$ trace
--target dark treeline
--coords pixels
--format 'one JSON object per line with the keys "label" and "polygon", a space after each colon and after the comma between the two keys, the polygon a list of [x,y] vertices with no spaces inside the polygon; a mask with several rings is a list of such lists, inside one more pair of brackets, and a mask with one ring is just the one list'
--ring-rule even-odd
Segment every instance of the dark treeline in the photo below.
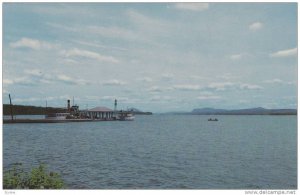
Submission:
{"label": "dark treeline", "polygon": [[[42,107],[30,106],[18,105],[13,105],[12,109],[13,113],[13,115],[43,115],[49,113],[61,112],[65,112],[67,110],[63,108],[59,108],[47,107],[48,108]],[[3,115],[10,115],[10,105],[8,104],[3,104]]]}

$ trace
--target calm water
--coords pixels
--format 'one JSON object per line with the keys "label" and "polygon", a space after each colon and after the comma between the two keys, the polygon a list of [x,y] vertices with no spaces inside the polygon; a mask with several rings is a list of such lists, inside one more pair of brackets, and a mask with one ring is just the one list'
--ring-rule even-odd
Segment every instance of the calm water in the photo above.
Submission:
{"label": "calm water", "polygon": [[79,188],[94,189],[131,189],[135,188],[144,189],[179,189],[183,188],[196,189],[243,189],[276,188],[293,189],[297,188],[297,116],[217,116],[219,122],[208,122],[207,119],[212,116],[186,116],[154,115],[152,116],[136,116],[136,120],[131,122],[102,122],[47,124],[8,124],[3,126],[3,164],[5,169],[13,163],[20,162],[26,167],[31,167],[41,163],[48,164],[48,169],[60,173],[68,188],[75,189]]}

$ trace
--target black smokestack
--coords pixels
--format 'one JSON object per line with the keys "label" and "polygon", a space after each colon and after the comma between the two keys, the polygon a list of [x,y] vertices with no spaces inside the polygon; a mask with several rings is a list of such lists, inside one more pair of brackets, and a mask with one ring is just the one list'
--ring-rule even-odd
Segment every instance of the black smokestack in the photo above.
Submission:
{"label": "black smokestack", "polygon": [[70,113],[70,100],[67,100],[67,108]]}

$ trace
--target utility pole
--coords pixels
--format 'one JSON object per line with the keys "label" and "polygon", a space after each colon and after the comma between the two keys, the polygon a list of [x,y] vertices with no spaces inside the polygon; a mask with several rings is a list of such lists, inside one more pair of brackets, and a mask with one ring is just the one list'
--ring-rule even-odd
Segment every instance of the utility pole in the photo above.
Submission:
{"label": "utility pole", "polygon": [[47,114],[47,99],[46,101],[45,114],[46,116]]}
{"label": "utility pole", "polygon": [[11,120],[13,120],[13,116],[12,103],[10,94],[9,93],[10,105],[10,110],[11,116]]}

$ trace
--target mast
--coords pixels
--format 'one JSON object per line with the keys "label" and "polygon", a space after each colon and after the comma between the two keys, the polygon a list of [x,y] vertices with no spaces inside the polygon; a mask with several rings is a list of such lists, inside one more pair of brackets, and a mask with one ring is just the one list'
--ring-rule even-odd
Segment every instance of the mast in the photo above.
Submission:
{"label": "mast", "polygon": [[45,114],[46,116],[47,114],[47,99],[46,101]]}
{"label": "mast", "polygon": [[10,107],[11,120],[13,120],[13,114],[12,103],[10,94],[9,93],[10,106]]}

